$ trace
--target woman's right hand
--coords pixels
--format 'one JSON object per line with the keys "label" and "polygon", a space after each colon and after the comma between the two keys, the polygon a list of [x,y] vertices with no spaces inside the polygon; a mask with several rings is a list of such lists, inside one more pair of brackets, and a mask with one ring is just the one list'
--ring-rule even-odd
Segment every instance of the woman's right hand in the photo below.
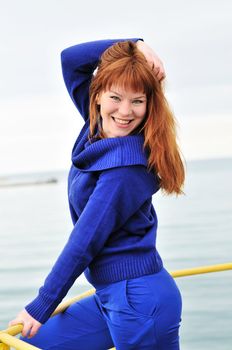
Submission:
{"label": "woman's right hand", "polygon": [[36,320],[24,309],[18,314],[16,318],[9,322],[9,327],[19,324],[23,324],[22,336],[25,337],[31,338],[34,336],[35,336],[42,324]]}
{"label": "woman's right hand", "polygon": [[160,81],[164,79],[166,77],[164,67],[162,62],[155,52],[144,42],[140,40],[139,39],[136,43],[137,48],[142,52],[146,59],[148,63],[154,71],[157,78]]}

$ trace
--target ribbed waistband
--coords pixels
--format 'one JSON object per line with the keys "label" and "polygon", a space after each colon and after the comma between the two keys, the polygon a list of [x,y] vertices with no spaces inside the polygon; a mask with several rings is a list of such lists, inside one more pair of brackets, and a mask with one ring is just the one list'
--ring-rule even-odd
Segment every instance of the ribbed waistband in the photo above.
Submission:
{"label": "ribbed waistband", "polygon": [[123,259],[119,257],[114,263],[107,264],[107,260],[102,266],[93,265],[89,266],[89,268],[85,270],[85,276],[89,283],[93,285],[95,289],[103,288],[110,284],[123,280],[135,278],[145,275],[153,274],[159,272],[163,268],[163,264],[161,259],[157,251],[151,251],[151,252],[138,255],[128,256],[123,258]]}

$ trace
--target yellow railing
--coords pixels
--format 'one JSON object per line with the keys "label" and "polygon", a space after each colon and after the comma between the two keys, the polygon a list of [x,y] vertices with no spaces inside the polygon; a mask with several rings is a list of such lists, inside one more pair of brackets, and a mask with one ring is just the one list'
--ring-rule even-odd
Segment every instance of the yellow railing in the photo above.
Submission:
{"label": "yellow railing", "polygon": [[[40,350],[40,349],[16,338],[14,336],[20,333],[23,328],[22,323],[11,327],[5,330],[0,331],[0,350],[10,350],[10,346],[17,350],[36,350],[34,349]],[[229,270],[232,270],[232,263],[226,263],[224,264],[220,264],[208,266],[205,266],[175,271],[170,273],[174,278],[188,276],[213,272],[217,272]],[[93,288],[83,293],[60,304],[57,308],[52,315],[53,316],[59,313],[64,311],[67,307],[76,302],[82,299],[95,293],[95,289]],[[116,348],[112,348],[112,350]]]}

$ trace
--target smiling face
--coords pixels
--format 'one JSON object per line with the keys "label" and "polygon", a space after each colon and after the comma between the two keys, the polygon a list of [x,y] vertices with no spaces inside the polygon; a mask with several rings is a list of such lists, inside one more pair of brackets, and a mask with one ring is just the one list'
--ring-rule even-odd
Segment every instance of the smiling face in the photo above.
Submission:
{"label": "smiling face", "polygon": [[102,127],[106,137],[120,137],[129,135],[132,131],[138,127],[144,119],[146,114],[147,104],[147,99],[145,94],[141,92],[126,91],[116,86],[112,86],[110,89],[101,93],[97,100],[97,104],[100,105],[100,112],[102,119]]}

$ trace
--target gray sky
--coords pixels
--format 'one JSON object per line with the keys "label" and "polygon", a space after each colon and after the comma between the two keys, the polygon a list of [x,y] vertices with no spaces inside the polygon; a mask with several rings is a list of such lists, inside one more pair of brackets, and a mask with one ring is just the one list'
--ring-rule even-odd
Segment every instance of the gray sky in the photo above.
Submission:
{"label": "gray sky", "polygon": [[62,49],[81,42],[109,38],[124,38],[141,37],[154,49],[164,62],[167,74],[166,85],[167,97],[179,123],[179,141],[186,159],[222,157],[232,156],[232,67],[232,4],[229,0],[207,1],[201,0],[193,1],[173,0],[154,1],[120,0],[113,2],[105,1],[48,0],[32,1],[27,0],[13,1],[1,1],[0,22],[1,43],[0,50],[1,59],[0,72],[1,79],[0,84],[0,174],[58,169],[68,169],[70,164],[70,155],[73,143],[83,123],[66,91],[62,78],[60,63],[60,53]]}

